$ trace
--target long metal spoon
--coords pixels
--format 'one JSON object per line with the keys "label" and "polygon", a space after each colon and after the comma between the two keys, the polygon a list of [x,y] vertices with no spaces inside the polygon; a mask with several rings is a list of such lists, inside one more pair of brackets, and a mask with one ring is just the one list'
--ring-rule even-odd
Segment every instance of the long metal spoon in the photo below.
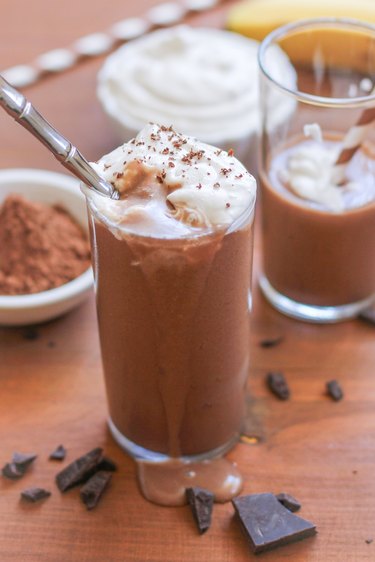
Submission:
{"label": "long metal spoon", "polygon": [[25,97],[24,95],[14,88],[0,75],[0,106],[20,124],[35,136],[40,142],[44,144],[53,155],[72,173],[91,188],[103,195],[110,197],[114,199],[118,199],[118,193],[111,184],[99,176],[75,146],[50,125]]}

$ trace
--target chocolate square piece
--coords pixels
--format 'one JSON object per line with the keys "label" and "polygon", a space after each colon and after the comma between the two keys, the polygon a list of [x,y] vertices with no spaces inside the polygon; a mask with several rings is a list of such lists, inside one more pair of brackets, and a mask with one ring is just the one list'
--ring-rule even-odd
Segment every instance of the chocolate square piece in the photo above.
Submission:
{"label": "chocolate square piece", "polygon": [[316,533],[316,528],[314,524],[292,513],[282,505],[272,493],[262,493],[235,498],[232,502],[246,536],[249,540],[252,549],[254,553],[258,553],[309,537]]}
{"label": "chocolate square piece", "polygon": [[198,528],[200,534],[205,533],[209,528],[211,524],[211,517],[213,508],[214,498],[213,493],[205,489],[198,487],[194,487],[186,489],[186,496]]}
{"label": "chocolate square piece", "polygon": [[276,396],[281,400],[285,400],[289,399],[290,395],[290,391],[287,382],[283,373],[281,372],[268,372],[266,380],[267,384],[272,393]]}
{"label": "chocolate square piece", "polygon": [[63,445],[59,445],[49,456],[49,459],[52,460],[61,461],[65,459],[66,454],[66,450],[64,446]]}
{"label": "chocolate square piece", "polygon": [[291,495],[283,492],[276,495],[277,500],[285,507],[289,510],[289,511],[294,512],[298,511],[301,507],[301,505],[299,501]]}
{"label": "chocolate square piece", "polygon": [[94,474],[86,483],[80,490],[80,496],[83,502],[87,508],[89,510],[93,509],[98,503],[104,491],[112,477],[112,473],[107,471],[99,471]]}
{"label": "chocolate square piece", "polygon": [[96,470],[97,466],[101,459],[103,450],[100,448],[96,448],[75,460],[56,475],[56,483],[60,491],[63,492],[89,479]]}
{"label": "chocolate square piece", "polygon": [[34,503],[45,498],[49,497],[51,494],[51,492],[42,488],[34,487],[33,488],[29,488],[22,491],[21,493],[21,497],[26,500]]}

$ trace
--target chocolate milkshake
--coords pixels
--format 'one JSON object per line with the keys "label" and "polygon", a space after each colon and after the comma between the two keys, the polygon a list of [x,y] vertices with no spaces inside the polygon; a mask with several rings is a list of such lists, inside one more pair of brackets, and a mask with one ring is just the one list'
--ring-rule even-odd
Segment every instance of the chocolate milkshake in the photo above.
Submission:
{"label": "chocolate milkshake", "polygon": [[[118,202],[88,194],[96,284],[99,327],[110,417],[109,426],[116,440],[132,455],[145,461],[173,462],[177,459],[191,460],[208,459],[229,449],[237,441],[244,415],[244,394],[249,362],[248,322],[252,248],[252,228],[255,193],[255,180],[232,155],[178,134],[171,128],[149,125],[132,141],[103,157],[96,165],[98,171],[117,188],[122,197]],[[181,503],[181,496],[172,500],[156,498],[153,492],[151,499],[164,503]],[[141,484],[144,491],[148,486],[143,479],[149,472],[143,464]]]}
{"label": "chocolate milkshake", "polygon": [[375,149],[368,143],[364,143],[345,169],[345,178],[343,182],[334,177],[337,171],[334,164],[341,147],[341,139],[327,136],[323,139],[296,138],[270,156],[267,170],[261,174],[263,209],[263,258],[266,283],[282,295],[300,303],[324,307],[342,306],[370,302],[375,296]]}

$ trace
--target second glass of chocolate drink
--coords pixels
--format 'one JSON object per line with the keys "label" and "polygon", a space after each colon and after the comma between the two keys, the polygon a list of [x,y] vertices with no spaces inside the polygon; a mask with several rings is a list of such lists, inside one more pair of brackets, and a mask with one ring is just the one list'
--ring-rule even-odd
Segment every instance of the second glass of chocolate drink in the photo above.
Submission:
{"label": "second glass of chocolate drink", "polygon": [[[263,110],[263,131],[261,169],[263,232],[263,270],[260,283],[264,296],[281,312],[300,319],[318,322],[331,322],[353,317],[375,301],[375,143],[374,126],[375,108],[375,27],[350,20],[320,19],[293,23],[271,33],[261,45],[259,55]],[[274,76],[270,63],[275,46],[284,52],[295,70],[297,87],[293,88]],[[275,96],[295,105],[287,119],[276,127],[272,124],[270,104]]]}
{"label": "second glass of chocolate drink", "polygon": [[[147,498],[160,503],[182,503],[181,494],[202,467],[207,473],[208,460],[221,455],[232,447],[238,438],[244,417],[245,391],[249,362],[249,305],[252,253],[252,228],[255,197],[255,180],[232,155],[178,134],[171,128],[149,125],[133,140],[105,156],[96,164],[97,170],[118,189],[122,200],[114,201],[86,191],[90,218],[100,337],[109,409],[109,427],[116,441],[141,464],[141,486]],[[169,488],[182,475],[176,476],[181,467],[184,472],[179,492],[172,498]],[[187,463],[202,462],[199,466],[185,468]],[[151,466],[153,483],[146,482]],[[163,498],[157,486],[167,487]],[[163,471],[155,475],[155,466],[162,466]],[[172,478],[170,471],[172,465],[176,469]],[[213,484],[215,477],[214,470],[210,477]]]}

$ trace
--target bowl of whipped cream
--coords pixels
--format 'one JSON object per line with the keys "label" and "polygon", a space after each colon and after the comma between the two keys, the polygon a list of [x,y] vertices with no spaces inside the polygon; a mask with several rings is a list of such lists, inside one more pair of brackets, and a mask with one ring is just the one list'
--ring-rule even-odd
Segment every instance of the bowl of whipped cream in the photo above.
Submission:
{"label": "bowl of whipped cream", "polygon": [[[185,25],[179,26],[158,30],[125,44],[108,57],[98,75],[97,94],[103,108],[113,125],[120,141],[126,141],[134,137],[143,126],[150,122],[173,127],[183,133],[226,150],[233,149],[237,158],[241,160],[253,174],[257,171],[257,153],[260,125],[259,77],[257,60],[258,42],[232,32],[208,28],[195,28]],[[275,68],[274,72],[283,77],[283,83],[294,84],[296,79],[294,71],[286,55],[276,47],[269,62]],[[293,110],[293,106],[275,98],[272,102],[273,122],[275,126],[285,121]]]}

